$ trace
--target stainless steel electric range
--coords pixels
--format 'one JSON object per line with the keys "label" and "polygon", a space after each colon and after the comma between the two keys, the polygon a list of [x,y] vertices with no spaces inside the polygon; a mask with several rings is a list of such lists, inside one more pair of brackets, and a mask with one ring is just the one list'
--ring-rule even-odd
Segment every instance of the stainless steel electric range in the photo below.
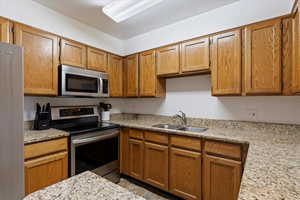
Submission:
{"label": "stainless steel electric range", "polygon": [[120,177],[119,168],[119,141],[120,129],[118,125],[109,123],[102,123],[99,119],[98,110],[97,106],[73,106],[69,107],[51,107],[51,113],[52,119],[50,127],[66,131],[70,133],[69,146],[69,174],[72,176],[88,170],[93,172],[115,183],[119,182]]}

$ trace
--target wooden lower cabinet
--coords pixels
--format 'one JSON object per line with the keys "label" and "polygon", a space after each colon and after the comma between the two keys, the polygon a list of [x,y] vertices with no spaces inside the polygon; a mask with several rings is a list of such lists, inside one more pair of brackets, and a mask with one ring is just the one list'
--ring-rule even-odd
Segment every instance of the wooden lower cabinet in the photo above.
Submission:
{"label": "wooden lower cabinet", "polygon": [[33,192],[61,181],[68,178],[68,152],[62,152],[30,160],[25,162],[25,194],[27,195]]}
{"label": "wooden lower cabinet", "polygon": [[236,200],[238,197],[241,179],[241,162],[239,161],[230,160],[213,156],[208,155],[204,155],[204,169],[203,173],[204,183],[203,181],[204,187],[204,200]]}
{"label": "wooden lower cabinet", "polygon": [[122,174],[129,175],[129,130],[131,129],[127,128],[122,128],[120,138],[120,171]]}
{"label": "wooden lower cabinet", "polygon": [[169,190],[172,194],[176,195],[185,199],[200,200],[201,198],[201,153],[180,149],[171,147],[170,152],[170,172],[169,177],[170,181]]}
{"label": "wooden lower cabinet", "polygon": [[169,175],[168,172],[169,168],[168,163],[168,146],[166,145],[161,145],[147,142],[145,143],[144,160],[144,181],[156,187],[167,191],[168,189],[168,179]]}
{"label": "wooden lower cabinet", "polygon": [[144,152],[144,142],[140,140],[133,139],[129,139],[129,175],[139,180],[143,180],[143,170],[144,164],[143,166]]}

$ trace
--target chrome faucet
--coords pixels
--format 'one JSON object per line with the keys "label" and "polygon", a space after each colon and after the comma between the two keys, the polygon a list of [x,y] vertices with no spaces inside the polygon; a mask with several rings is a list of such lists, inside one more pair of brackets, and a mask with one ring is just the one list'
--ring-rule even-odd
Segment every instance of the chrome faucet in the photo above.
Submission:
{"label": "chrome faucet", "polygon": [[173,117],[176,117],[180,119],[181,121],[183,126],[186,127],[187,125],[187,121],[186,114],[184,112],[180,111],[178,112],[181,114],[177,114]]}

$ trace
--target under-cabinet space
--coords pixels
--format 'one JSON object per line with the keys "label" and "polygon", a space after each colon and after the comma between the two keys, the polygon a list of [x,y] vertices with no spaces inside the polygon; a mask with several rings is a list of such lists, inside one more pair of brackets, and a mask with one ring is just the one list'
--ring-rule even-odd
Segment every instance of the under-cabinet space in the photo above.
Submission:
{"label": "under-cabinet space", "polygon": [[14,40],[15,44],[24,47],[24,91],[25,95],[47,95],[56,96],[58,93],[58,75],[59,53],[59,40],[58,36],[24,25],[16,23],[14,25],[15,32],[14,36]]}
{"label": "under-cabinet space", "polygon": [[86,57],[87,49],[85,45],[78,42],[73,41],[65,39],[61,39],[60,44],[60,60],[61,64],[69,65],[79,67],[86,68]]}

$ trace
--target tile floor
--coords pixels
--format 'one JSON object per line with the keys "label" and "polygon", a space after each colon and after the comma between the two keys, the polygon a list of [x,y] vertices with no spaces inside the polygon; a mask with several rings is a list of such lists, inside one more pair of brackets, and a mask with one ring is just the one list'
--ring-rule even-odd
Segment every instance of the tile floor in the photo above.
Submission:
{"label": "tile floor", "polygon": [[170,199],[171,200],[175,200],[180,199],[173,196],[171,196],[156,189],[149,186],[136,181],[129,178],[121,178],[121,179],[118,185],[119,185],[138,195],[143,197],[148,200],[166,200]]}

